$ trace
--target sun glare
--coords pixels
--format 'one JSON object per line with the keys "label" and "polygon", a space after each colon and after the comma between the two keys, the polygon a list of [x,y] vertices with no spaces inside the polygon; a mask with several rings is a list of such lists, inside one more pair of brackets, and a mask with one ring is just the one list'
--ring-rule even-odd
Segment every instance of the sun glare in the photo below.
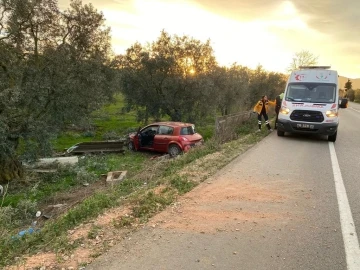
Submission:
{"label": "sun glare", "polygon": [[236,63],[253,68],[260,64],[269,70],[284,72],[295,52],[305,49],[333,60],[334,54],[330,53],[336,45],[330,45],[326,48],[320,48],[317,44],[330,44],[334,44],[330,38],[322,33],[310,27],[307,22],[309,18],[300,12],[291,1],[283,1],[269,9],[267,13],[260,16],[254,8],[253,19],[244,21],[241,16],[241,10],[239,10],[239,19],[232,19],[208,10],[191,0],[174,0],[170,1],[160,0],[136,0],[127,2],[122,2],[121,9],[117,10],[109,7],[102,10],[107,20],[107,24],[112,28],[113,46],[116,53],[124,53],[126,49],[136,42],[144,43],[156,41],[163,29],[171,35],[187,35],[204,42],[209,39],[214,50],[215,56],[219,64],[227,66]]}

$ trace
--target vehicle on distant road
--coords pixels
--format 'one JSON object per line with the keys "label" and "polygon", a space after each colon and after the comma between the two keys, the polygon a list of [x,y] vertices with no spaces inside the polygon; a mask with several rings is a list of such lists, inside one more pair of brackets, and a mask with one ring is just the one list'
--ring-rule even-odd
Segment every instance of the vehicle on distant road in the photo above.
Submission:
{"label": "vehicle on distant road", "polygon": [[340,98],[339,103],[340,108],[347,108],[348,106],[348,99],[346,98]]}
{"label": "vehicle on distant road", "polygon": [[300,69],[292,72],[288,80],[279,114],[277,136],[284,136],[285,132],[292,133],[314,134],[327,135],[329,141],[335,142],[336,140],[339,121],[338,111],[339,109],[339,98],[338,75],[337,71],[328,69],[331,67],[323,66],[309,66],[305,67],[300,67]]}
{"label": "vehicle on distant road", "polygon": [[188,151],[192,147],[203,144],[203,137],[195,131],[195,127],[192,123],[174,122],[158,122],[149,125],[143,128],[139,128],[137,132],[129,134],[128,143],[128,148],[133,151],[142,150],[147,150],[170,154],[173,157]]}

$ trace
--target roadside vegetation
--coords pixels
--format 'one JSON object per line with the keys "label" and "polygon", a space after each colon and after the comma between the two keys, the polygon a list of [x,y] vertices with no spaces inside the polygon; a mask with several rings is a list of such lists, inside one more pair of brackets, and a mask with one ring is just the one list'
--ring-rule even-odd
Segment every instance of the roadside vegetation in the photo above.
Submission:
{"label": "roadside vegetation", "polygon": [[348,89],[346,92],[346,96],[349,100],[350,101],[358,103],[360,103],[360,89],[355,90],[351,89]]}
{"label": "roadside vegetation", "polygon": [[354,102],[360,103],[360,89],[353,89],[352,81],[349,78],[348,81],[345,83],[344,88],[345,89],[341,90],[340,91],[343,97],[348,98],[349,101]]}
{"label": "roadside vegetation", "polygon": [[[158,39],[145,45],[135,43],[122,55],[116,55],[111,51],[110,29],[106,27],[104,15],[89,4],[84,4],[79,0],[71,0],[68,9],[60,10],[56,0],[0,1],[0,119],[0,183],[3,188],[0,198],[0,266],[12,263],[25,254],[31,254],[41,251],[51,251],[62,254],[79,246],[81,241],[69,242],[67,232],[83,222],[87,222],[110,208],[127,205],[132,213],[114,221],[114,227],[121,228],[145,223],[151,216],[175,202],[177,197],[191,190],[252,145],[267,135],[267,130],[254,135],[257,120],[251,119],[237,127],[237,140],[220,144],[215,135],[215,121],[217,117],[250,110],[259,98],[266,94],[271,100],[284,89],[287,76],[283,74],[264,70],[262,66],[252,69],[234,63],[229,67],[218,66],[210,41],[202,42],[192,37],[172,35],[162,30]],[[148,152],[81,156],[77,165],[73,166],[54,165],[41,171],[27,170],[24,164],[31,164],[40,158],[62,153],[66,149],[79,142],[123,139],[126,135],[151,122],[163,120],[188,122],[196,124],[196,129],[205,139],[204,145],[174,159],[164,159]],[[127,178],[118,185],[105,185],[106,173],[117,170],[127,170]],[[299,63],[317,60],[306,51],[294,56],[293,69]],[[89,240],[95,238],[100,229],[94,226],[88,235]],[[35,216],[41,210],[40,217]]]}
{"label": "roadside vegetation", "polygon": [[[144,153],[128,152],[124,155],[113,155],[85,157],[77,167],[65,167],[50,175],[39,176],[28,183],[28,188],[14,195],[10,186],[8,193],[3,195],[3,204],[0,210],[0,265],[5,265],[13,262],[14,258],[19,257],[25,253],[33,254],[40,251],[52,251],[56,253],[64,253],[69,252],[79,246],[81,242],[70,244],[67,238],[67,232],[80,224],[88,221],[110,208],[127,204],[131,209],[131,214],[114,221],[114,226],[118,229],[145,223],[151,217],[169,205],[175,202],[177,197],[189,191],[220,169],[252,145],[267,135],[267,131],[257,134],[248,132],[253,130],[253,123],[246,123],[239,131],[240,139],[224,144],[220,144],[213,140],[209,140],[203,147],[196,148],[186,154],[174,159],[149,159],[150,155]],[[72,205],[69,199],[69,205],[64,205],[66,211],[57,213],[48,220],[39,219],[39,231],[19,238],[16,233],[23,229],[27,229],[35,219],[35,213],[40,209],[44,209],[47,204],[55,204],[59,202],[55,198],[60,198],[70,190],[76,194],[79,189],[84,191],[93,185],[97,189],[80,200],[75,200],[76,204]],[[100,175],[114,168],[119,169],[125,169],[129,172],[127,179],[115,186],[106,186],[98,183],[102,182]],[[195,177],[193,169],[189,171],[185,168],[196,164],[196,172]],[[214,153],[218,155],[199,163],[202,158],[209,157]],[[97,232],[89,232],[89,238]],[[161,192],[155,191],[161,186]],[[84,182],[91,184],[85,187]]]}

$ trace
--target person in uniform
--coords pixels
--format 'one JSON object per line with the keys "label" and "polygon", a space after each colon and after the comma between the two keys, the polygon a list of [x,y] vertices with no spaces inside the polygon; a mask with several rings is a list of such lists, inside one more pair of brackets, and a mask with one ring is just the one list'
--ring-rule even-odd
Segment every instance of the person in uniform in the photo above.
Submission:
{"label": "person in uniform", "polygon": [[274,106],[277,104],[275,103],[277,102],[268,100],[267,96],[265,94],[257,103],[254,107],[253,111],[258,114],[258,131],[256,132],[260,132],[261,131],[262,121],[262,117],[264,117],[265,123],[269,131],[272,131],[268,117],[269,105]]}

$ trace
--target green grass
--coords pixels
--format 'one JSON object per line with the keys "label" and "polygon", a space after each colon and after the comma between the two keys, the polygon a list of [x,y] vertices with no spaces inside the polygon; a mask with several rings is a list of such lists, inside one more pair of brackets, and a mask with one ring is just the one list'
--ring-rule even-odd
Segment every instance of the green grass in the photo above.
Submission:
{"label": "green grass", "polygon": [[[155,160],[150,160],[148,153],[136,152],[127,152],[123,155],[116,154],[87,156],[81,159],[76,167],[62,169],[57,172],[38,176],[33,175],[27,181],[11,185],[4,199],[3,206],[0,210],[0,266],[12,262],[13,258],[31,250],[35,252],[46,249],[58,251],[75,248],[67,243],[66,232],[74,227],[99,215],[106,209],[128,203],[133,203],[132,216],[122,218],[115,226],[120,227],[126,227],[137,221],[145,222],[152,216],[176,200],[177,196],[192,190],[199,183],[191,181],[185,176],[178,176],[181,170],[198,159],[215,152],[225,152],[227,157],[217,161],[212,165],[213,169],[220,169],[238,155],[244,144],[248,145],[257,142],[267,135],[265,131],[257,134],[247,135],[256,129],[256,120],[246,123],[237,130],[238,134],[247,139],[240,142],[236,141],[223,145],[212,139],[214,131],[214,120],[210,117],[200,125],[196,125],[196,129],[207,140],[204,146],[193,149],[188,153],[177,158],[161,163]],[[31,220],[29,218],[22,220],[24,206],[29,208],[29,211],[36,211],[36,204],[41,204],[62,192],[70,192],[74,187],[81,186],[84,182],[99,181],[100,175],[115,170],[128,170],[127,179],[118,184],[93,194],[63,215],[53,220],[49,220],[39,232],[14,241],[10,236],[17,233],[22,226]],[[134,112],[122,114],[123,98],[118,95],[116,103],[106,106],[92,115],[96,129],[87,131],[67,131],[54,142],[54,147],[59,151],[69,147],[77,142],[96,140],[102,140],[109,135],[123,135],[139,126]],[[93,227],[87,237],[91,238],[96,237],[99,228]],[[161,185],[165,187],[160,193],[152,190]],[[8,215],[12,210],[15,214]]]}
{"label": "green grass", "polygon": [[146,195],[141,197],[138,201],[136,206],[133,207],[133,213],[134,217],[139,218],[141,222],[147,221],[148,219],[156,213],[162,210],[168,205],[169,205],[173,202],[174,198],[173,194],[169,193],[165,194],[167,195],[161,194],[155,194],[155,193],[151,191],[146,194]]}
{"label": "green grass", "polygon": [[[143,125],[137,121],[136,111],[124,112],[123,108],[125,108],[124,97],[120,94],[115,97],[114,103],[105,106],[101,109],[94,112],[91,117],[91,122],[94,128],[93,130],[77,131],[67,131],[53,141],[53,147],[55,151],[62,152],[66,149],[79,142],[98,141],[107,140],[109,136],[107,135],[117,135],[117,137],[124,137],[129,133],[135,131]],[[196,125],[197,132],[203,136],[204,140],[208,140],[213,136],[215,119],[210,116],[202,122]]]}
{"label": "green grass", "polygon": [[198,184],[185,178],[177,175],[177,176],[170,180],[170,183],[172,187],[176,188],[176,189],[180,195],[184,194],[188,192],[194,188]]}
{"label": "green grass", "polygon": [[197,132],[202,135],[203,139],[206,141],[210,139],[214,136],[214,132],[215,128],[214,129],[214,124],[209,125],[211,124],[206,125],[206,124],[204,125],[196,125],[196,132]]}
{"label": "green grass", "polygon": [[128,132],[136,130],[139,126],[139,124],[136,120],[136,112],[132,111],[125,113],[123,112],[124,104],[124,97],[120,94],[115,97],[114,103],[104,106],[103,108],[92,113],[91,120],[94,130],[76,131],[68,131],[57,137],[53,142],[54,151],[59,151],[61,152],[75,144],[81,142],[95,141],[107,139],[107,134],[111,133],[121,137],[127,134]]}
{"label": "green grass", "polygon": [[[227,158],[221,157],[221,160],[214,161],[213,169],[218,170],[224,166],[238,155],[243,147],[257,142],[268,134],[262,131],[261,133],[244,136],[243,141],[233,141],[221,146],[214,140],[208,140],[204,146],[192,150],[176,159],[170,160],[156,167],[157,161],[150,161],[146,153],[129,153],[117,156],[111,155],[106,159],[102,156],[82,161],[81,165],[90,171],[99,174],[111,168],[116,169],[131,168],[129,177],[117,185],[93,194],[59,218],[47,222],[40,232],[22,238],[15,241],[9,236],[14,234],[14,231],[5,233],[5,237],[0,237],[0,265],[2,266],[12,262],[13,258],[22,254],[27,253],[30,249],[34,252],[45,249],[57,252],[72,249],[77,245],[69,245],[66,240],[66,234],[68,230],[99,215],[106,209],[128,203],[133,204],[132,215],[118,222],[117,227],[129,226],[136,220],[140,222],[145,222],[151,217],[175,201],[178,194],[183,194],[194,188],[198,183],[188,180],[186,176],[179,176],[179,172],[194,161],[209,154],[220,151],[226,154]],[[99,228],[94,227],[87,237],[95,237]],[[152,191],[161,184],[165,188],[160,192]]]}
{"label": "green grass", "polygon": [[[25,200],[35,202],[39,205],[51,200],[51,198],[60,193],[69,192],[75,187],[79,187],[85,182],[92,183],[96,181],[100,181],[100,175],[108,173],[109,171],[122,170],[127,170],[127,177],[132,177],[146,166],[148,159],[148,155],[143,153],[136,153],[128,152],[125,154],[120,154],[100,155],[88,156],[81,158],[78,165],[74,167],[66,167],[61,169],[56,172],[39,175],[33,174],[28,181],[19,183],[15,182],[10,184],[8,191],[2,202],[2,207],[10,206],[16,209],[19,203]],[[9,224],[8,229],[15,230],[18,228],[17,224],[23,224],[20,219],[18,223]]]}

